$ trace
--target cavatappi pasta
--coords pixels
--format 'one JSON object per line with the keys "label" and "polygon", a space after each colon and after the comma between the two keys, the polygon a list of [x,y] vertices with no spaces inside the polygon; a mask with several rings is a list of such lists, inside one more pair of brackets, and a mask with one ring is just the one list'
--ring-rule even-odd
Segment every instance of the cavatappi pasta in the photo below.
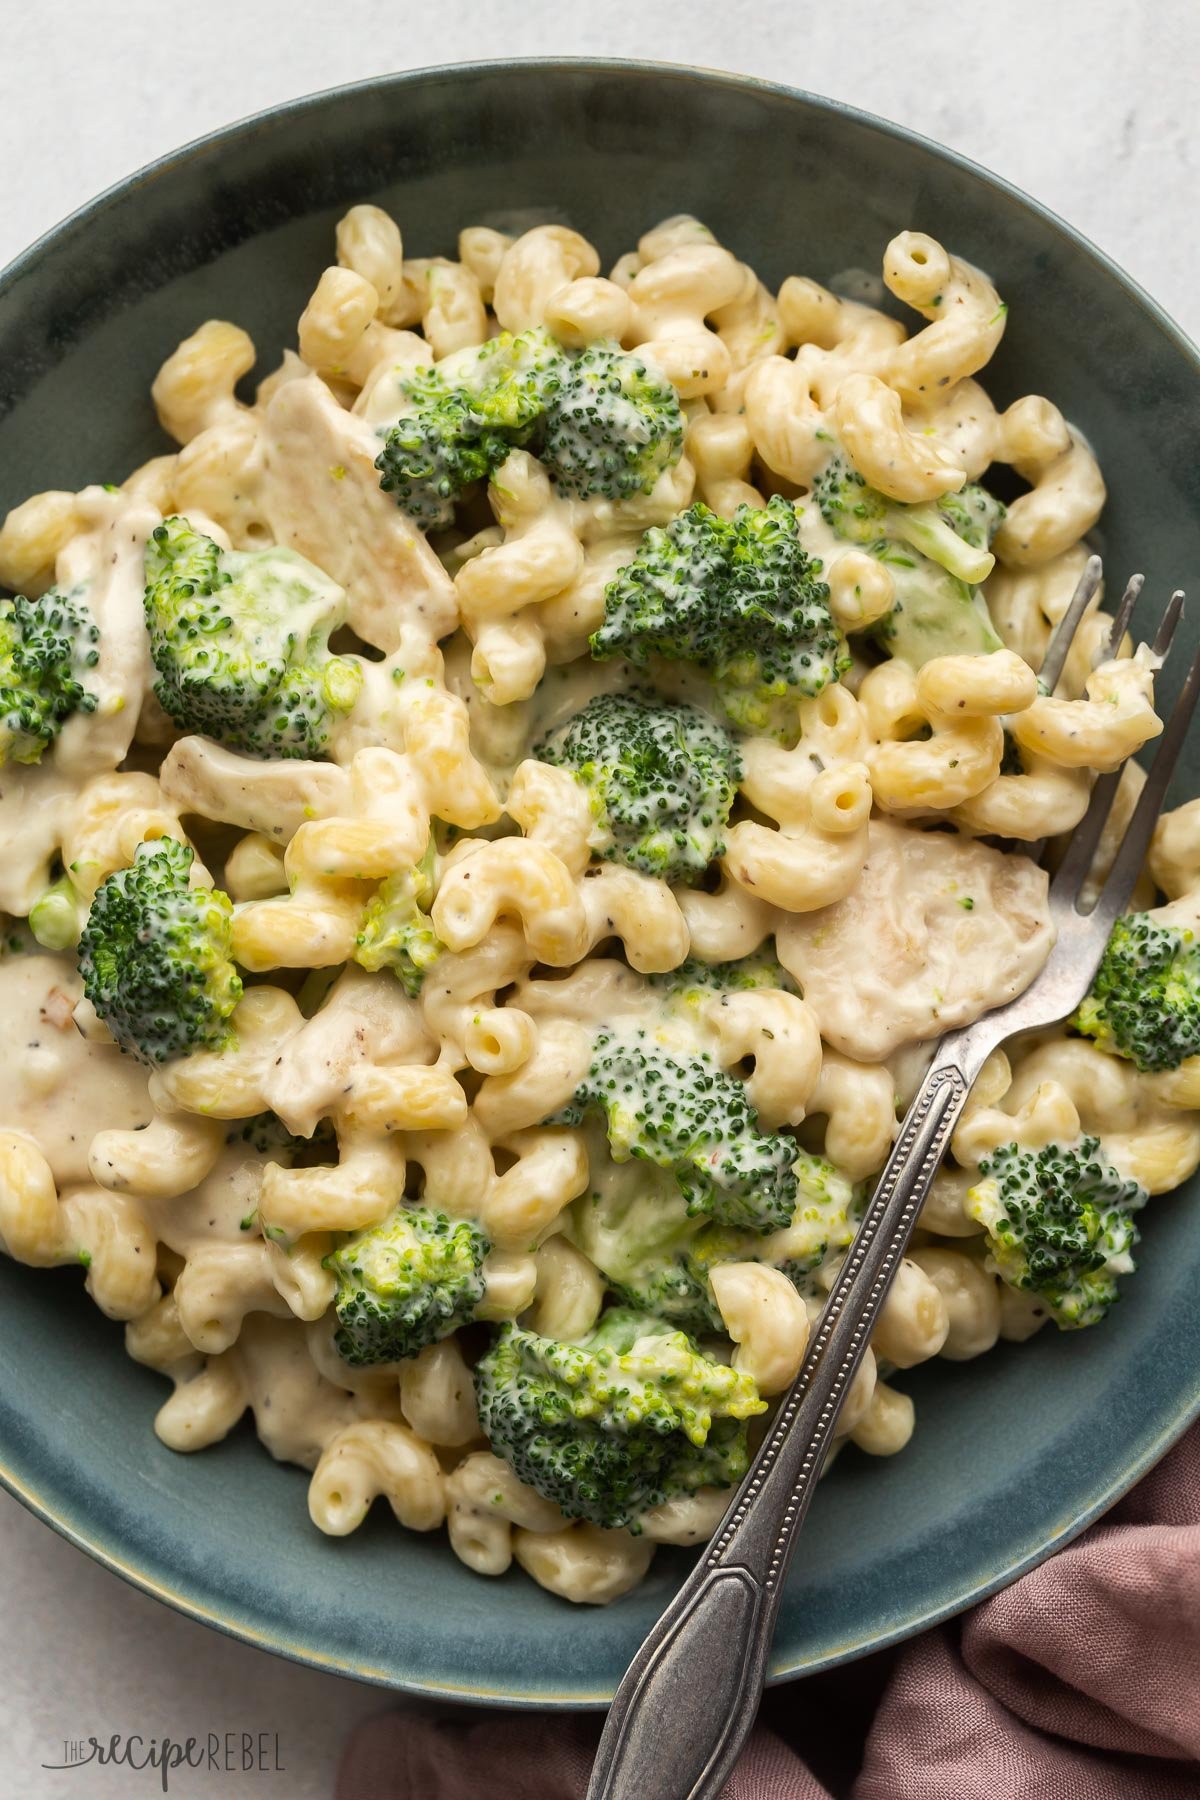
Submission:
{"label": "cavatappi pasta", "polygon": [[[1106,490],[1085,436],[1040,395],[996,410],[978,379],[1003,336],[1006,307],[989,278],[919,231],[885,246],[879,308],[794,273],[775,294],[694,218],[667,219],[610,269],[573,229],[463,230],[456,257],[411,258],[392,218],[364,204],[346,214],[288,353],[243,402],[256,347],[235,323],[203,321],[161,366],[152,399],[174,448],[112,486],[33,496],[0,529],[0,742],[0,1017],[14,1053],[0,1111],[0,1242],[31,1266],[83,1265],[91,1297],[125,1328],[128,1353],[172,1382],[155,1428],[175,1451],[211,1446],[249,1412],[270,1455],[311,1469],[311,1520],[334,1537],[354,1531],[379,1497],[410,1530],[446,1528],[455,1554],[481,1575],[519,1566],[568,1600],[609,1602],[643,1577],[659,1544],[701,1543],[719,1518],[766,1400],[788,1387],[932,1040],[1024,989],[1052,947],[1045,872],[1020,851],[1079,822],[1094,780],[1157,734],[1153,658],[1089,616],[1053,694],[1036,673],[1084,565]],[[839,1427],[866,1454],[900,1451],[915,1427],[904,1371],[1100,1317],[1132,1262],[1133,1212],[1200,1164],[1200,997],[1189,951],[1200,910],[1200,801],[1164,818],[1126,935],[1077,1022],[991,1059],[960,1126]]]}

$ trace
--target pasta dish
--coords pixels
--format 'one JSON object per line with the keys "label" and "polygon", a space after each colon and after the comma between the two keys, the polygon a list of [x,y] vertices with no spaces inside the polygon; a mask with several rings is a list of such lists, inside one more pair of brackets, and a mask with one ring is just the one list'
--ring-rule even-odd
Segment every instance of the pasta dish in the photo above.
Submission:
{"label": "pasta dish", "polygon": [[[249,1415],[271,1456],[310,1469],[309,1513],[324,1533],[352,1533],[380,1496],[412,1531],[447,1529],[455,1554],[485,1576],[518,1565],[567,1600],[610,1602],[643,1578],[658,1545],[706,1541],[742,1474],[771,1398],[788,1388],[935,1039],[1028,987],[1053,943],[1042,849],[1081,820],[1094,782],[1159,733],[1153,652],[1114,634],[1099,594],[1052,692],[1037,671],[1084,570],[1106,489],[1085,435],[1036,394],[996,409],[978,379],[1005,333],[1006,307],[989,278],[916,230],[886,245],[880,283],[790,276],[776,294],[692,217],[659,224],[610,270],[574,229],[463,230],[456,259],[411,257],[385,211],[353,206],[286,353],[249,396],[256,347],[235,323],[201,322],[161,366],[152,400],[173,448],[115,484],[34,495],[0,527],[0,1021],[12,1048],[0,1120],[0,1245],[26,1265],[76,1265],[133,1356],[171,1381],[155,1430],[177,1452],[206,1448]],[[1133,1267],[1141,1209],[1200,1165],[1200,800],[1163,817],[1141,885],[1075,1018],[992,1057],[974,1091],[839,1422],[840,1447],[890,1456],[915,1429],[905,1370],[1101,1321]],[[1126,766],[1105,840],[1117,840],[1143,778]]]}

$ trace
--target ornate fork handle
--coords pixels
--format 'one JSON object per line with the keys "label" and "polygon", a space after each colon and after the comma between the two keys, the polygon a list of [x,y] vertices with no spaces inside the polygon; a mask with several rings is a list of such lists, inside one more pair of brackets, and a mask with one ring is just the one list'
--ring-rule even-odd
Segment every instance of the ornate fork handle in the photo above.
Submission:
{"label": "ornate fork handle", "polygon": [[731,1772],[756,1713],[789,1557],[831,1442],[833,1429],[897,1267],[972,1085],[991,1045],[978,1027],[948,1035],[912,1103],[797,1377],[708,1551],[645,1641],[616,1694],[601,1740],[588,1792],[589,1800],[714,1800]]}

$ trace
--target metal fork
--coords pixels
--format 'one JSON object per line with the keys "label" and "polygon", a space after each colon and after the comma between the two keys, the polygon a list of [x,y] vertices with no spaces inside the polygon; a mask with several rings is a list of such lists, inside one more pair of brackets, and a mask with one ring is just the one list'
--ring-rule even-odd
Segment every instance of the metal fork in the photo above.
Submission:
{"label": "metal fork", "polygon": [[[1051,954],[1037,978],[1021,996],[942,1038],[912,1103],[821,1317],[800,1373],[780,1405],[752,1466],[695,1569],[642,1645],[612,1702],[595,1762],[587,1800],[714,1800],[733,1768],[757,1711],[786,1571],[841,1410],[873,1327],[975,1079],[992,1051],[1015,1034],[1049,1026],[1069,1016],[1088,991],[1114,922],[1129,902],[1200,693],[1200,651],[1196,654],[1158,746],[1147,780],[1094,907],[1082,911],[1081,896],[1120,775],[1102,775],[1049,890],[1049,904],[1057,935]],[[1061,672],[1074,630],[1090,604],[1101,571],[1093,558],[1042,664],[1051,689]],[[1153,648],[1165,658],[1183,607],[1178,592],[1165,609]],[[1142,583],[1137,576],[1126,591],[1107,646],[1110,654],[1118,648]]]}

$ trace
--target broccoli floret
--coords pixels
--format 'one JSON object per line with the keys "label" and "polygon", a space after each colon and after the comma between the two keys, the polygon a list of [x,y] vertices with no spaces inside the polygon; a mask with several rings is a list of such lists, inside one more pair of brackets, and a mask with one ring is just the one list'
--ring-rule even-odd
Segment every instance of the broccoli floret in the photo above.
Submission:
{"label": "broccoli floret", "polygon": [[569,769],[586,789],[601,841],[595,845],[598,856],[669,881],[695,881],[724,849],[723,833],[741,774],[741,758],[729,733],[691,705],[672,705],[623,694],[601,694],[535,746],[533,754],[544,762]]}
{"label": "broccoli floret", "polygon": [[695,1332],[724,1328],[709,1282],[711,1270],[722,1263],[755,1261],[781,1268],[803,1294],[813,1291],[812,1274],[828,1257],[845,1249],[857,1232],[863,1193],[829,1162],[794,1145],[796,1192],[791,1218],[782,1229],[767,1236],[691,1214],[669,1171],[639,1161],[605,1166],[604,1147],[588,1143],[589,1160],[597,1186],[574,1202],[568,1218],[568,1234],[605,1277],[610,1288],[626,1303]]}
{"label": "broccoli floret", "polygon": [[705,1269],[697,1273],[687,1255],[644,1262],[625,1281],[608,1276],[608,1287],[622,1303],[692,1333],[723,1331],[723,1321],[708,1286]]}
{"label": "broccoli floret", "polygon": [[683,447],[684,423],[676,390],[664,377],[652,373],[642,360],[614,343],[597,341],[563,363],[560,382],[547,407],[539,455],[561,491],[583,498],[594,496],[617,500],[651,490],[662,472],[678,462]]}
{"label": "broccoli floret", "polygon": [[604,1118],[611,1154],[618,1163],[634,1158],[671,1170],[692,1214],[704,1214],[747,1231],[769,1232],[790,1222],[796,1195],[797,1143],[787,1135],[762,1133],[742,1082],[724,1072],[705,1052],[682,1057],[660,1047],[646,1030],[638,1030],[624,1037],[603,1030],[596,1038],[588,1073],[556,1121],[577,1126],[592,1113]]}
{"label": "broccoli floret", "polygon": [[1191,928],[1162,924],[1146,913],[1135,913],[1117,919],[1090,991],[1071,1023],[1082,1033],[1095,1039],[1102,1049],[1132,1060],[1141,1071],[1172,1070],[1200,1051],[1200,947]]}
{"label": "broccoli floret", "polygon": [[0,912],[0,962],[3,958],[36,953],[37,945],[27,927],[27,921],[9,918]]}
{"label": "broccoli floret", "polygon": [[486,427],[510,433],[522,433],[535,425],[560,389],[567,353],[545,328],[536,328],[518,334],[502,333],[480,346],[463,350],[442,361],[432,375],[468,397]]}
{"label": "broccoli floret", "polygon": [[495,1452],[510,1463],[518,1477],[573,1518],[584,1518],[604,1526],[634,1528],[648,1509],[706,1486],[727,1487],[741,1478],[748,1466],[745,1421],[766,1407],[749,1377],[704,1357],[690,1338],[658,1320],[621,1307],[610,1312],[580,1345],[564,1344],[509,1324],[475,1369],[475,1386],[481,1425]]}
{"label": "broccoli floret", "polygon": [[410,998],[418,996],[426,974],[443,950],[426,910],[433,896],[433,840],[421,863],[385,880],[367,905],[356,941],[354,961],[371,972],[390,967]]}
{"label": "broccoli floret", "polygon": [[428,529],[451,524],[454,504],[474,482],[489,479],[512,449],[527,446],[543,460],[552,479],[567,494],[621,499],[651,488],[662,470],[679,460],[684,426],[676,390],[617,344],[598,341],[582,351],[567,351],[544,328],[515,335],[504,333],[477,349],[465,350],[406,378],[400,387],[410,410],[388,428],[377,464],[384,490],[395,494],[400,507]]}
{"label": "broccoli floret", "polygon": [[411,409],[386,430],[384,446],[376,461],[384,491],[393,493],[402,509],[429,530],[452,523],[454,504],[473,483],[489,479],[511,450],[527,443],[561,377],[565,353],[544,329],[515,335],[504,333],[480,347],[456,353],[434,368],[420,368],[402,382],[401,391]]}
{"label": "broccoli floret", "polygon": [[29,911],[28,927],[38,944],[51,951],[60,952],[77,945],[88,909],[69,876],[63,873],[40,895]]}
{"label": "broccoli floret", "polygon": [[711,1295],[707,1280],[713,1268],[728,1262],[763,1262],[780,1269],[804,1296],[817,1292],[812,1279],[828,1258],[846,1250],[857,1232],[865,1192],[825,1158],[798,1149],[795,1167],[796,1197],[791,1219],[785,1229],[766,1238],[747,1234],[716,1223],[705,1223],[683,1250],[683,1263],[690,1277]]}
{"label": "broccoli floret", "polygon": [[[978,483],[969,483],[956,493],[945,494],[936,503],[936,512],[960,541],[978,550],[988,550],[1007,514],[1007,507]],[[924,548],[917,539],[909,537],[920,548]],[[932,548],[926,552],[932,556],[934,552]],[[961,552],[955,551],[955,555],[961,558]],[[963,579],[972,579],[968,574]]]}
{"label": "broccoli floret", "polygon": [[452,523],[454,502],[474,483],[487,480],[513,447],[508,437],[483,425],[466,394],[453,390],[440,391],[430,379],[415,412],[404,415],[388,429],[383,449],[376,460],[383,491],[393,493],[402,510],[429,530]]}
{"label": "broccoli floret", "polygon": [[1003,647],[977,586],[995,565],[988,546],[1006,513],[1004,506],[978,484],[969,484],[957,493],[923,505],[908,505],[890,499],[868,485],[840,451],[836,451],[813,481],[812,497],[827,525],[842,539],[861,546],[890,569],[897,592],[893,608],[876,632],[891,654],[917,667],[938,654],[989,652]]}
{"label": "broccoli floret", "polygon": [[157,1064],[194,1049],[219,1050],[232,1040],[228,1017],[242,994],[242,983],[231,959],[231,903],[223,892],[188,885],[194,854],[191,848],[167,837],[138,845],[134,865],[109,876],[96,891],[79,944],[79,969],[86,996],[123,1050],[148,1064]]}
{"label": "broccoli floret", "polygon": [[159,676],[154,693],[175,724],[256,756],[313,758],[323,755],[335,720],[354,706],[363,683],[358,662],[329,654],[328,637],[345,617],[342,591],[296,551],[277,547],[255,552],[226,551],[176,516],[156,527],[147,546],[145,607],[152,659]]}
{"label": "broccoli floret", "polygon": [[621,656],[640,666],[654,656],[693,664],[711,677],[716,700],[733,726],[756,732],[785,730],[794,700],[815,694],[849,667],[849,658],[828,607],[829,586],[818,579],[820,567],[799,544],[795,510],[788,500],[774,495],[764,509],[741,505],[729,520],[697,502],[664,527],[647,530],[633,559],[605,589],[605,621],[589,640],[595,658]]}
{"label": "broccoli floret", "polygon": [[86,585],[68,591],[52,587],[35,600],[20,596],[0,601],[0,763],[36,764],[72,714],[94,712],[98,697],[87,689],[88,674],[99,660],[99,631],[85,603]]}
{"label": "broccoli floret", "polygon": [[891,656],[917,669],[935,657],[953,654],[990,654],[1004,645],[992,622],[983,593],[954,576],[938,564],[905,545],[883,543],[875,553],[892,574],[895,593],[892,609],[874,629],[874,636]]}
{"label": "broccoli floret", "polygon": [[855,1184],[826,1158],[805,1152],[797,1165],[797,1198],[789,1228],[776,1247],[787,1251],[779,1265],[801,1291],[810,1291],[806,1278],[830,1257],[848,1248],[857,1232],[867,1191],[861,1184]]}
{"label": "broccoli floret", "polygon": [[1146,1202],[1147,1192],[1137,1181],[1122,1177],[1102,1153],[1098,1138],[1083,1136],[1075,1146],[1051,1144],[1035,1151],[1010,1142],[980,1161],[981,1180],[967,1192],[965,1211],[987,1229],[990,1267],[1010,1286],[1040,1294],[1060,1328],[1079,1328],[1097,1323],[1118,1297],[1116,1276],[1133,1271],[1132,1249],[1139,1236],[1131,1215]]}
{"label": "broccoli floret", "polygon": [[737,961],[708,964],[690,956],[673,970],[647,976],[648,984],[691,1007],[716,994],[746,992],[770,988],[798,995],[797,983],[765,948]]}
{"label": "broccoli floret", "polygon": [[683,1196],[670,1173],[638,1160],[621,1165],[608,1163],[602,1143],[588,1145],[589,1160],[597,1186],[574,1201],[568,1216],[568,1235],[605,1277],[610,1289],[626,1304],[694,1332],[719,1330],[723,1327],[702,1270],[698,1277],[687,1264],[687,1252],[705,1221],[689,1216]]}
{"label": "broccoli floret", "polygon": [[475,1224],[418,1206],[399,1206],[377,1225],[355,1233],[323,1261],[337,1279],[335,1344],[342,1357],[353,1366],[393,1362],[412,1357],[427,1345],[440,1340],[471,1320],[486,1288],[481,1266],[491,1247],[488,1239]]}
{"label": "broccoli floret", "polygon": [[1007,512],[1003,505],[978,484],[970,484],[957,493],[926,504],[907,504],[893,500],[868,485],[865,479],[841,453],[835,453],[813,480],[812,496],[827,524],[840,538],[872,549],[882,541],[904,541],[963,582],[974,585],[985,578],[995,563],[987,547]]}
{"label": "broccoli floret", "polygon": [[266,1111],[231,1126],[225,1140],[228,1145],[244,1144],[258,1155],[275,1159],[285,1157],[290,1162],[296,1159],[310,1160],[336,1154],[337,1144],[336,1132],[329,1120],[321,1120],[310,1137],[305,1138],[292,1133],[274,1112]]}

